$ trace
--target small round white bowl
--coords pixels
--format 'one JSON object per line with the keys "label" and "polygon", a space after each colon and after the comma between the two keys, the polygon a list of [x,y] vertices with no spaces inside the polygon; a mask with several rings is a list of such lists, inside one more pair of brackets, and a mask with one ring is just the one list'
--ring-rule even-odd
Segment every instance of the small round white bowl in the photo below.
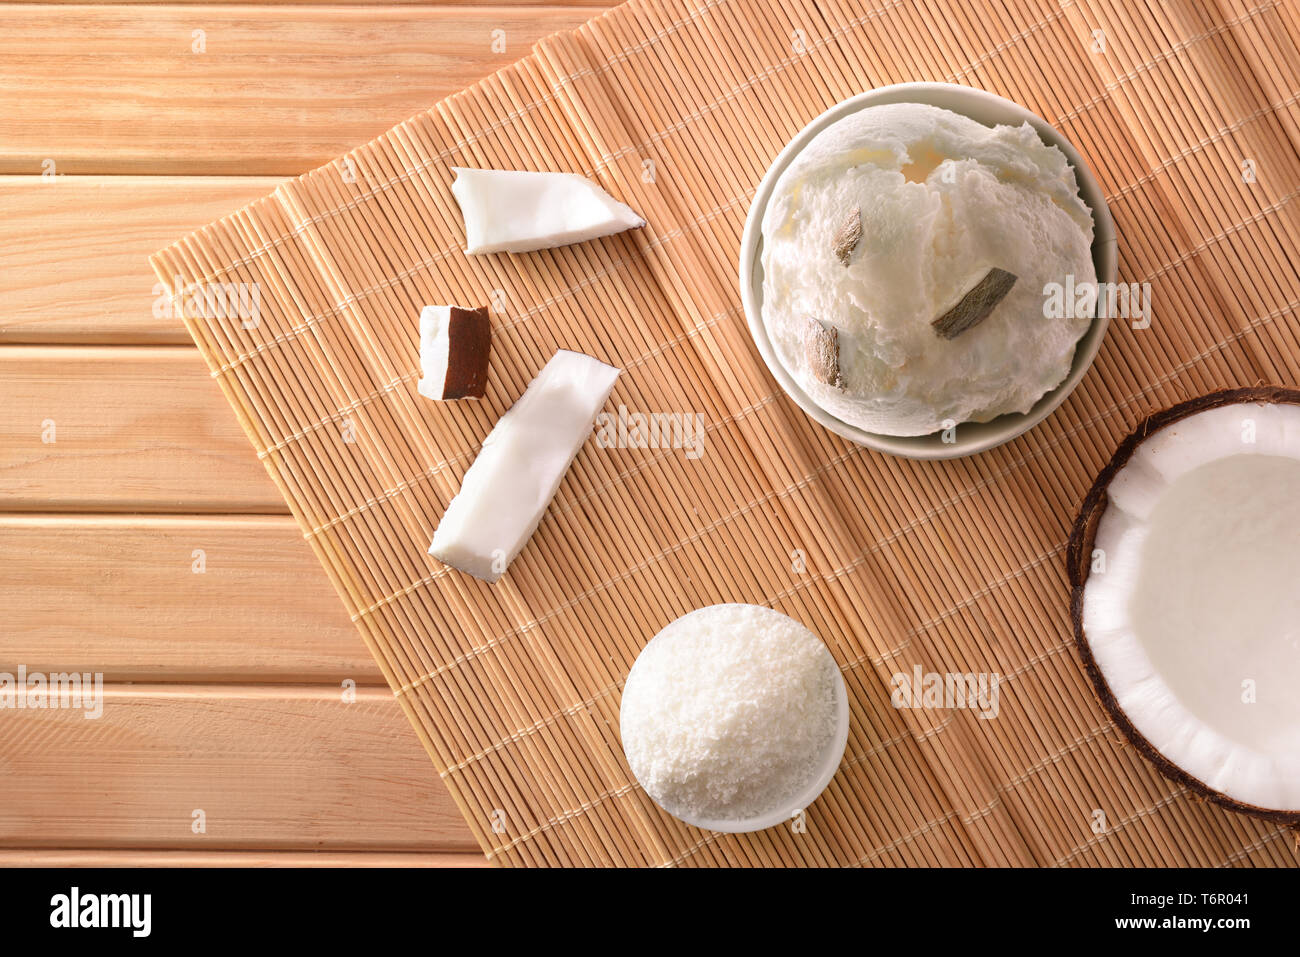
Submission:
{"label": "small round white bowl", "polygon": [[947,109],[987,125],[1030,123],[1045,143],[1059,147],[1075,171],[1081,198],[1092,211],[1094,222],[1092,254],[1099,283],[1115,282],[1117,267],[1117,239],[1104,195],[1084,161],[1071,144],[1042,118],[1013,102],[982,90],[953,84],[920,82],[885,86],[847,99],[816,118],[794,137],[773,162],[756,191],[743,234],[740,258],[740,288],[748,325],[763,360],[783,390],[812,418],[840,436],[878,451],[911,458],[936,459],[960,457],[985,451],[1015,438],[1043,420],[1063,402],[1085,374],[1099,350],[1109,319],[1098,316],[1077,344],[1070,371],[1061,384],[1041,397],[1028,413],[1006,414],[986,423],[959,423],[952,443],[943,442],[940,433],[915,437],[898,437],[869,432],[841,420],[815,403],[800,387],[777,356],[762,319],[762,220],[777,179],[812,138],[836,121],[865,108],[891,103],[915,102]]}
{"label": "small round white bowl", "polygon": [[[849,702],[842,672],[823,642],[823,650],[835,667],[836,682],[835,689],[836,728],[828,743],[816,773],[805,787],[786,803],[761,816],[745,819],[718,819],[696,818],[659,805],[663,810],[689,825],[708,830],[727,833],[748,833],[780,825],[791,819],[796,812],[808,808],[824,791],[838,770],[847,745],[849,722]],[[628,681],[636,667],[635,661],[628,675]],[[647,643],[646,648],[658,638],[658,634]]]}

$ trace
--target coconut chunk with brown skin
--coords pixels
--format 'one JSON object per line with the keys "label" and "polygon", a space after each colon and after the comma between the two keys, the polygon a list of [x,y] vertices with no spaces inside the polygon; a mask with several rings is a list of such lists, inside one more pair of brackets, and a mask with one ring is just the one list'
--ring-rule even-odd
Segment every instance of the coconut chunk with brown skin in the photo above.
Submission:
{"label": "coconut chunk with brown skin", "polygon": [[420,316],[420,354],[422,375],[417,385],[418,393],[435,400],[452,400],[468,398],[480,398],[485,394],[490,354],[491,330],[487,307],[469,309],[453,305],[431,305],[424,308]]}

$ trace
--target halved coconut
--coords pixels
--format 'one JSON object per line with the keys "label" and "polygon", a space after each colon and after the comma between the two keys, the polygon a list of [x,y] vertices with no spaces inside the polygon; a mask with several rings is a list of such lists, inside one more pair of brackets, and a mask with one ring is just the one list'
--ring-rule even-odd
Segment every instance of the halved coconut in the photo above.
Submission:
{"label": "halved coconut", "polygon": [[1223,391],[1198,398],[1150,416],[1122,443],[1087,495],[1071,536],[1068,557],[1075,636],[1084,664],[1102,703],[1131,742],[1166,775],[1221,804],[1284,823],[1300,823],[1300,391],[1270,387]]}

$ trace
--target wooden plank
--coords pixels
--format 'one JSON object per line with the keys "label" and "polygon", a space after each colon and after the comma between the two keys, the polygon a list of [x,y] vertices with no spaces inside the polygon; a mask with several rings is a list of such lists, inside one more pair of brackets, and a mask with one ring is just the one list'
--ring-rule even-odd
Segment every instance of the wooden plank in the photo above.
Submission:
{"label": "wooden plank", "polygon": [[0,850],[0,868],[28,867],[55,868],[201,867],[205,868],[284,867],[292,868],[307,867],[385,868],[394,867],[458,868],[487,866],[486,858],[478,851],[432,853],[384,852],[218,851],[157,851],[74,849],[42,850]]}
{"label": "wooden plank", "polygon": [[[72,709],[28,709],[3,712],[5,743],[0,759],[5,798],[0,803],[0,846],[23,848],[117,848],[207,851],[220,849],[469,851],[477,846],[395,700],[387,690],[357,689],[354,703],[346,703],[338,691],[295,686],[105,686],[102,716],[93,720]],[[193,833],[195,811],[203,811],[206,833]]]}
{"label": "wooden plank", "polygon": [[0,607],[5,608],[5,627],[0,632],[0,669],[23,663],[34,672],[102,672],[108,681],[297,682],[383,684],[382,675],[293,520],[287,516],[0,515]]}
{"label": "wooden plank", "polygon": [[314,168],[528,53],[537,39],[556,31],[575,28],[594,15],[591,7],[275,7],[183,5],[149,6],[40,6],[0,4],[0,144],[0,173],[178,173],[292,175]]}
{"label": "wooden plank", "polygon": [[0,378],[8,405],[0,422],[0,508],[8,510],[79,510],[287,512],[285,505],[195,349],[180,347],[70,347],[0,346]]}
{"label": "wooden plank", "polygon": [[[441,0],[439,7],[462,7],[471,9],[479,6],[533,8],[545,10],[558,6],[590,8],[593,16],[606,8],[615,5],[608,0],[564,0],[564,4],[557,4],[547,0],[492,0],[491,4],[480,4],[479,0]],[[268,7],[297,6],[328,7],[337,6],[363,6],[386,7],[422,4],[424,0],[259,0],[258,6]],[[85,5],[89,6],[148,5],[157,4],[155,0],[72,0],[9,0],[15,5],[38,6]],[[210,6],[211,0],[171,0],[171,5],[205,4]]]}
{"label": "wooden plank", "polygon": [[282,177],[150,177],[0,176],[0,245],[5,265],[0,274],[0,343],[190,343],[182,322],[162,312],[162,290],[146,259],[160,248],[274,190]]}
{"label": "wooden plank", "polygon": [[[489,3],[482,3],[478,0],[440,0],[437,7],[471,9],[485,7],[491,9],[504,7],[545,11],[561,7],[590,9],[592,17],[618,3],[607,0],[564,0],[561,4],[549,0],[493,0]],[[271,8],[282,7],[395,7],[417,5],[428,6],[420,0],[258,0],[258,6]],[[6,0],[11,6],[132,6],[157,5],[157,0]],[[212,0],[169,0],[171,6],[200,5],[212,6]]]}

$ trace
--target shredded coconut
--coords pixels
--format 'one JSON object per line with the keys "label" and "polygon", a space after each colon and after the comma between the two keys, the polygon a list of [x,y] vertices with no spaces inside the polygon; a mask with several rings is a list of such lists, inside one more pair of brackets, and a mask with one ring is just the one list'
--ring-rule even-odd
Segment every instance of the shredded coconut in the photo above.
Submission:
{"label": "shredded coconut", "polygon": [[621,710],[621,736],[630,766],[647,793],[670,814],[696,820],[746,820],[778,811],[811,784],[835,735],[837,720],[835,697],[837,666],[823,643],[800,623],[772,609],[740,603],[704,607],[675,620],[648,643],[633,665],[624,689]]}

